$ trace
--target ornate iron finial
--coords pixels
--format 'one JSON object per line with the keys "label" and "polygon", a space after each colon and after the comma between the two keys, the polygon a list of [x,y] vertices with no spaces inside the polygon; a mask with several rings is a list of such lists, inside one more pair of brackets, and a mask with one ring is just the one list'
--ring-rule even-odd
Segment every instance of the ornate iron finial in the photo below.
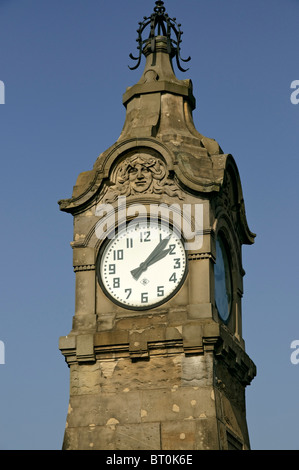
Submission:
{"label": "ornate iron finial", "polygon": [[[182,59],[180,55],[180,43],[182,42],[181,37],[183,33],[180,29],[181,24],[176,23],[176,18],[170,18],[167,13],[165,13],[164,1],[158,0],[155,2],[154,13],[149,17],[144,16],[143,22],[139,22],[138,37],[136,40],[138,43],[137,49],[140,51],[138,57],[134,57],[131,53],[129,56],[138,63],[129,69],[133,70],[137,69],[141,62],[142,52],[144,44],[150,42],[151,52],[155,54],[156,42],[156,36],[164,36],[167,40],[167,53],[176,57],[176,62],[179,70],[184,72],[188,70],[181,67],[180,61],[187,62],[192,58]],[[149,37],[143,41],[142,35],[145,29],[150,24],[150,30]],[[171,32],[173,31],[175,35],[175,39],[171,38]]]}

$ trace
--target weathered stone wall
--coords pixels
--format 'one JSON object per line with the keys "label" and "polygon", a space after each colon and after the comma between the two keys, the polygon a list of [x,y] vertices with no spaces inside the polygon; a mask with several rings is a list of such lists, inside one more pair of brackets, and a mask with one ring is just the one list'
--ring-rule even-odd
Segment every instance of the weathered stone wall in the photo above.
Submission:
{"label": "weathered stone wall", "polygon": [[64,447],[72,449],[99,449],[162,450],[209,449],[218,447],[215,402],[215,394],[213,388],[213,355],[209,354],[187,357],[183,353],[176,355],[163,356],[157,355],[145,361],[132,362],[130,358],[113,359],[95,363],[94,365],[71,365],[71,375],[70,402],[67,420],[67,426]]}

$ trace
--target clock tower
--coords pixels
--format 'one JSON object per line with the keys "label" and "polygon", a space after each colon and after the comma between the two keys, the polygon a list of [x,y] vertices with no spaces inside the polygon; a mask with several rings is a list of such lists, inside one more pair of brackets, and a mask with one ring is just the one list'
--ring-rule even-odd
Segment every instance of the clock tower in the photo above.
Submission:
{"label": "clock tower", "polygon": [[73,324],[69,334],[60,338],[59,347],[70,369],[70,398],[63,448],[74,450],[203,450],[250,449],[246,419],[245,390],[256,374],[255,365],[246,353],[242,332],[242,304],[243,287],[242,244],[253,244],[255,236],[247,225],[240,179],[236,163],[232,155],[224,153],[216,141],[206,137],[196,130],[192,118],[195,102],[191,80],[178,80],[174,73],[173,61],[181,71],[186,60],[180,56],[181,34],[180,25],[166,13],[163,1],[156,1],[153,13],[139,24],[137,57],[130,55],[136,69],[145,55],[145,68],[138,83],[128,88],[123,95],[126,117],[122,132],[116,143],[99,155],[92,169],[79,175],[71,198],[59,201],[60,209],[74,216],[73,263],[76,279]]}

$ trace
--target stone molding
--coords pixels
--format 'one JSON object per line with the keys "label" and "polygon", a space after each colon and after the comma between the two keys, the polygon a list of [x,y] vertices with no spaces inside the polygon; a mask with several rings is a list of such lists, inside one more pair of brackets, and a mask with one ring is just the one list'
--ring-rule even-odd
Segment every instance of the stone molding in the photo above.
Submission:
{"label": "stone molding", "polygon": [[212,254],[211,252],[198,252],[196,253],[189,253],[188,256],[188,261],[193,261],[203,259],[211,259],[215,264],[215,258]]}
{"label": "stone molding", "polygon": [[182,354],[189,356],[213,353],[216,360],[223,361],[234,377],[244,386],[249,385],[256,374],[256,367],[239,343],[230,333],[224,325],[213,322],[202,322],[194,320],[187,322],[184,326],[181,334],[179,328],[163,326],[153,329],[149,328],[142,331],[127,330],[109,331],[92,334],[71,335],[60,338],[59,347],[68,364],[91,363],[101,360],[130,357],[132,361],[148,359],[155,355],[164,356]]}
{"label": "stone molding", "polygon": [[95,270],[95,264],[88,264],[86,265],[79,265],[73,266],[74,270],[74,272],[83,271],[88,271]]}

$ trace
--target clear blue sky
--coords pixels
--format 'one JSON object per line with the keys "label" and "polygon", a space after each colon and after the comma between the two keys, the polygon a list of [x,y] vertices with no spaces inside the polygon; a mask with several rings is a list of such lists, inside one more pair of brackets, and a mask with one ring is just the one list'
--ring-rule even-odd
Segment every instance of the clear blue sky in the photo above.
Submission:
{"label": "clear blue sky", "polygon": [[[122,96],[126,89],[138,81],[143,68],[130,72],[129,52],[135,53],[138,22],[153,11],[154,0],[0,0],[0,79],[5,85],[5,104],[0,106],[1,206],[1,284],[0,339],[5,345],[5,364],[0,366],[0,449],[61,449],[69,397],[69,372],[58,349],[58,338],[70,332],[74,307],[74,275],[72,267],[72,217],[59,211],[57,200],[70,197],[78,174],[91,169],[98,155],[116,141],[120,134],[125,117]],[[166,11],[181,22],[183,32],[182,57],[191,56],[190,69],[184,74],[177,72],[178,78],[192,78],[197,105],[193,117],[199,132],[218,141],[224,152],[233,154],[240,172],[250,229],[257,234],[255,246],[244,246],[243,259],[245,272],[243,306],[243,331],[247,352],[257,365],[258,375],[247,389],[247,420],[253,449],[298,449],[298,408],[299,365],[291,364],[291,341],[299,339],[298,264],[298,244],[299,106],[291,103],[291,82],[299,79],[298,41],[299,0],[165,0]]]}

